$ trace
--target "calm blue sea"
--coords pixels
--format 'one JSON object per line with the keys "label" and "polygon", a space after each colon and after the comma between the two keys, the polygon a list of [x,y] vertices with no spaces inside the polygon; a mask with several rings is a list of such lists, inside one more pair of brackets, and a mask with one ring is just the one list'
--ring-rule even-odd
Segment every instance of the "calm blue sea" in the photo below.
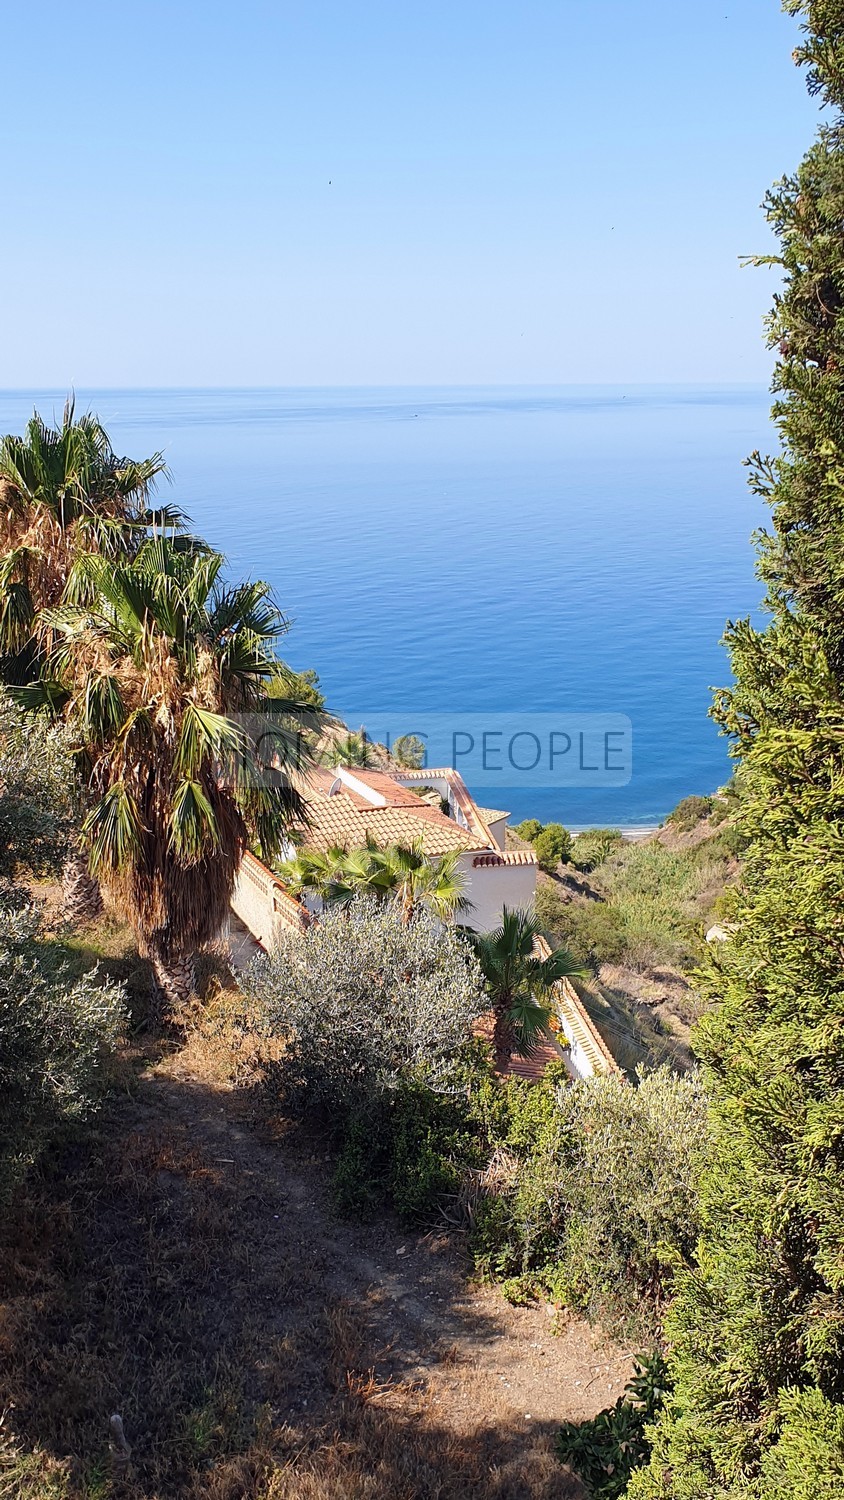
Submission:
{"label": "calm blue sea", "polygon": [[[267,577],[292,621],[285,654],[296,668],[316,667],[331,707],[355,726],[369,704],[421,713],[426,710],[601,711],[628,714],[634,727],[634,772],[628,786],[587,790],[513,787],[482,799],[543,820],[640,825],[659,821],[684,794],[713,791],[730,774],[726,747],[707,717],[710,686],[728,680],[727,662],[718,642],[726,620],[754,611],[760,595],[748,537],[763,520],[762,506],[746,489],[742,458],[754,448],[772,445],[766,392],[753,387],[519,388],[78,391],[79,407],[92,406],[109,426],[116,447],[135,458],[162,447],[173,472],[174,495],[204,534],[227,553],[233,572]],[[46,415],[61,411],[62,392],[0,392],[0,431],[19,430],[35,404]]]}

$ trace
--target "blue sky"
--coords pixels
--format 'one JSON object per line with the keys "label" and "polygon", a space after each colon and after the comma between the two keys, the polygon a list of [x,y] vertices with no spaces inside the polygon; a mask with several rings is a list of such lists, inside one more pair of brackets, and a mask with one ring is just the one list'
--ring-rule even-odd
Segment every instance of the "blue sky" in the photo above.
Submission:
{"label": "blue sky", "polygon": [[818,112],[790,58],[797,28],[773,0],[287,0],[136,0],[127,4],[44,0],[5,8],[0,116],[5,202],[0,386],[544,383],[765,380],[772,364],[759,333],[774,283],[770,272],[739,270],[737,257],[769,245],[758,206],[769,182],[796,164],[813,131]]}

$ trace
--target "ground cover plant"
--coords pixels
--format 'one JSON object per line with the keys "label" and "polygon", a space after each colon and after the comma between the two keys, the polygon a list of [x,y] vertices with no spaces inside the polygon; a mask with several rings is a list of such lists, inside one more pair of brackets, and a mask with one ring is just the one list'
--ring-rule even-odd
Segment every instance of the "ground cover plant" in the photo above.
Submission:
{"label": "ground cover plant", "polygon": [[669,1392],[667,1386],[667,1366],[658,1351],[636,1364],[635,1373],[614,1405],[584,1422],[563,1424],[557,1438],[557,1450],[561,1458],[572,1466],[587,1485],[593,1500],[618,1500],[624,1493],[633,1470],[649,1457],[650,1449],[647,1430],[662,1409]]}

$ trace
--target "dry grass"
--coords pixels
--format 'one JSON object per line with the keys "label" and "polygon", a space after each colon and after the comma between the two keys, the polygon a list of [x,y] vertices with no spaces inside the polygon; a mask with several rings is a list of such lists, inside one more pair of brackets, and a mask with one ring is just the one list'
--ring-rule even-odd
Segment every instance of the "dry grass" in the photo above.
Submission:
{"label": "dry grass", "polygon": [[[520,1422],[516,1415],[527,1402],[516,1372],[507,1398],[497,1364],[478,1373],[508,1334],[496,1308],[467,1315],[459,1269],[446,1275],[432,1250],[414,1283],[402,1236],[388,1226],[364,1243],[332,1219],[322,1200],[318,1164],[284,1165],[289,1145],[253,1135],[255,1089],[272,1059],[256,1039],[247,1007],[219,954],[203,963],[204,999],[179,1016],[182,1040],[144,1035],[142,1009],[120,1087],[92,1129],[54,1155],[0,1224],[0,1500],[482,1500],[565,1500],[583,1493],[551,1453],[555,1421]],[[80,969],[99,961],[116,977],[134,977],[141,996],[143,973],[125,932],[106,920],[75,945]],[[603,1397],[574,1390],[594,1356],[586,1335],[569,1352],[569,1390],[559,1369],[548,1369],[554,1417],[599,1408]],[[525,1324],[521,1350],[523,1385],[538,1381],[536,1323]],[[115,1411],[122,1416],[132,1458],[115,1451],[109,1419]],[[531,1313],[502,1309],[501,1317],[530,1319]],[[419,1308],[433,1275],[437,1294]],[[383,1250],[381,1266],[371,1267],[372,1246]],[[388,1291],[398,1266],[404,1283]]]}
{"label": "dry grass", "polygon": [[[252,1193],[178,1131],[113,1135],[113,1119],[90,1145],[65,1154],[53,1179],[33,1190],[2,1238],[0,1269],[6,1296],[0,1317],[0,1380],[6,1411],[0,1455],[0,1496],[25,1500],[170,1500],[399,1500],[403,1497],[521,1497],[536,1500],[579,1493],[548,1451],[547,1441],[489,1427],[463,1434],[450,1430],[420,1381],[378,1377],[357,1309],[342,1300],[328,1301],[316,1321],[308,1268],[279,1256],[261,1240],[260,1223],[280,1202],[246,1202]],[[133,1454],[127,1468],[110,1452],[109,1415],[119,1410]]]}

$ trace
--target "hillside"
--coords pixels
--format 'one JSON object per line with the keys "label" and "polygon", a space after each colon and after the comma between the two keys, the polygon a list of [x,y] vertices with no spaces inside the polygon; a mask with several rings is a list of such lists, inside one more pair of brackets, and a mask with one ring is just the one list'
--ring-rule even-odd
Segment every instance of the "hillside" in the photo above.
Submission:
{"label": "hillside", "polygon": [[[640,1062],[669,1062],[680,1070],[691,1064],[690,1031],[701,1010],[692,977],[708,930],[717,920],[721,895],[738,870],[737,844],[730,819],[730,798],[687,799],[655,834],[625,842],[613,837],[596,841],[597,860],[585,869],[570,861],[549,872],[540,870],[536,906],[550,941],[570,948],[589,969],[588,978],[577,983],[579,991],[622,1065],[630,1070]],[[586,833],[575,840],[575,858],[578,844],[591,837]]]}
{"label": "hillside", "polygon": [[[344,1219],[332,1202],[326,1151],[318,1135],[303,1133],[281,1114],[271,1083],[271,1056],[259,1047],[231,974],[221,960],[209,956],[200,975],[203,994],[166,1035],[155,1034],[136,1011],[136,1029],[117,1061],[118,1084],[93,1128],[60,1147],[6,1215],[0,1236],[0,1380],[17,1435],[0,1446],[0,1493],[26,1500],[77,1500],[121,1494],[126,1500],[177,1495],[206,1500],[392,1500],[399,1495],[579,1500],[584,1491],[551,1451],[559,1420],[587,1417],[617,1397],[629,1373],[630,1355],[573,1314],[556,1321],[549,1306],[512,1307],[494,1290],[469,1283],[461,1235],[407,1230],[387,1215],[371,1225]],[[106,918],[74,949],[80,970],[96,959],[140,997],[146,979],[127,930]],[[127,1475],[109,1448],[109,1414],[120,1412],[132,1454]]]}

